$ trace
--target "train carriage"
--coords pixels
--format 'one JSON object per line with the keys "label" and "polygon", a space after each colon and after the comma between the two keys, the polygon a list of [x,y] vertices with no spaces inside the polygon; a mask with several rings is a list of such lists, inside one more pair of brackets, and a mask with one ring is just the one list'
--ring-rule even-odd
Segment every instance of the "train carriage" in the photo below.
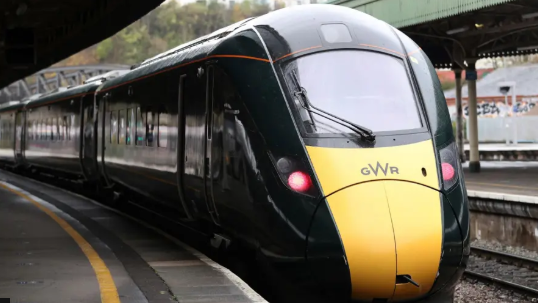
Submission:
{"label": "train carriage", "polygon": [[352,9],[329,5],[309,5],[278,10],[263,16],[243,21],[144,61],[128,72],[103,82],[88,84],[45,96],[26,105],[28,145],[24,156],[31,165],[83,175],[86,180],[101,178],[103,189],[127,194],[136,193],[149,211],[162,212],[207,235],[217,244],[244,249],[254,254],[269,284],[288,296],[292,291],[302,300],[310,302],[453,302],[455,285],[462,275],[470,253],[468,201],[447,107],[436,72],[425,53],[406,35],[382,21]]}
{"label": "train carriage", "polygon": [[13,167],[17,166],[21,160],[21,142],[24,129],[23,125],[24,113],[23,114],[24,103],[17,101],[13,101],[8,103],[7,103],[0,107],[0,162],[6,165]]}
{"label": "train carriage", "polygon": [[120,71],[115,71],[86,80],[85,84],[73,87],[63,87],[32,100],[25,105],[26,119],[26,138],[24,146],[25,154],[25,162],[34,169],[61,174],[65,177],[73,179],[80,179],[96,183],[99,179],[95,146],[96,135],[94,113],[95,115],[94,96],[95,90],[107,79],[112,78],[123,73]]}
{"label": "train carriage", "polygon": [[[307,7],[284,9],[227,28],[142,63],[130,73],[105,84],[98,93],[106,102],[101,103],[103,167],[111,183],[118,183],[183,211],[185,218],[213,223],[216,232],[248,243],[288,284],[314,288],[321,283],[329,293],[361,300],[402,300],[423,298],[453,283],[460,276],[468,251],[468,211],[447,110],[431,63],[417,45],[399,31],[369,16],[344,8],[314,5]],[[161,146],[162,129],[170,126],[177,130],[178,138],[164,135],[178,145]],[[290,275],[282,264],[293,267],[296,272]],[[122,137],[137,138],[131,145]],[[425,249],[416,251],[417,244]]]}

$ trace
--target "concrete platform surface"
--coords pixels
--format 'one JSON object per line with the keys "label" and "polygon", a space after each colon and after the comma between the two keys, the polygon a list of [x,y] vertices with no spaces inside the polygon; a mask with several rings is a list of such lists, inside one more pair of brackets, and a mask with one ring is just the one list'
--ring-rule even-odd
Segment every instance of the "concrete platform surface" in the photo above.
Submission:
{"label": "concrete platform surface", "polygon": [[498,162],[494,161],[488,162],[483,161],[481,164],[481,173],[470,173],[468,167],[468,162],[463,165],[465,180],[468,191],[476,191],[494,193],[529,196],[538,196],[538,162]]}
{"label": "concrete platform surface", "polygon": [[22,177],[0,171],[0,298],[11,298],[11,302],[68,302],[101,303],[228,302],[267,302],[245,283],[232,273],[190,247],[163,233],[83,197]]}

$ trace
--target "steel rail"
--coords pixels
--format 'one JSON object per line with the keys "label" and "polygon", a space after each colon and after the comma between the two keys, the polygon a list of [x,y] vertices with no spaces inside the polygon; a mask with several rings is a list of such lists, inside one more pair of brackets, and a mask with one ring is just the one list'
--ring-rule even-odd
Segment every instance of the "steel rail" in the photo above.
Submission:
{"label": "steel rail", "polygon": [[[489,249],[476,247],[471,247],[471,253],[476,256],[493,259],[515,266],[528,268],[532,270],[538,270],[538,260],[533,259]],[[488,275],[469,270],[466,270],[464,274],[466,277],[480,281],[484,283],[493,284],[497,285],[505,289],[508,289],[529,297],[538,298],[538,289],[519,284],[501,279]]]}

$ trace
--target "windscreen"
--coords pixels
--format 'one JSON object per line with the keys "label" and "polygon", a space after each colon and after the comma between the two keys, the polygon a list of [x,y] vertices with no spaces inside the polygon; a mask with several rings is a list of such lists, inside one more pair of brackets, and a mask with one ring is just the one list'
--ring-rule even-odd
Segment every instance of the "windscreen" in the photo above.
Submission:
{"label": "windscreen", "polygon": [[299,58],[286,66],[285,73],[288,86],[293,96],[295,104],[307,133],[314,134],[334,134],[351,133],[350,129],[338,123],[306,110],[305,104],[293,93],[300,90],[293,78],[293,71],[297,77],[300,85],[304,88],[309,101],[314,107],[354,123],[371,129],[374,133],[388,131],[400,131],[421,128],[422,124],[419,116],[418,109],[409,78],[402,60],[388,55],[369,51],[331,51],[318,53]]}

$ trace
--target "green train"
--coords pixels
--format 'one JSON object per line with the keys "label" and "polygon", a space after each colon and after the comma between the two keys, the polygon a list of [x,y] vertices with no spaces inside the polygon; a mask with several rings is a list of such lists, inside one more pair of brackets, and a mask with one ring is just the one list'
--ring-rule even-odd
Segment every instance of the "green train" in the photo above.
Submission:
{"label": "green train", "polygon": [[406,35],[382,21],[353,9],[329,5],[309,5],[283,9],[237,23],[140,63],[127,72],[119,72],[0,109],[0,159],[19,168],[65,175],[94,187],[126,195],[150,211],[167,215],[186,227],[196,230],[217,246],[238,247],[255,255],[258,268],[272,281],[309,302],[453,302],[455,288],[464,271],[470,253],[468,200],[445,99],[436,72],[425,53]]}

